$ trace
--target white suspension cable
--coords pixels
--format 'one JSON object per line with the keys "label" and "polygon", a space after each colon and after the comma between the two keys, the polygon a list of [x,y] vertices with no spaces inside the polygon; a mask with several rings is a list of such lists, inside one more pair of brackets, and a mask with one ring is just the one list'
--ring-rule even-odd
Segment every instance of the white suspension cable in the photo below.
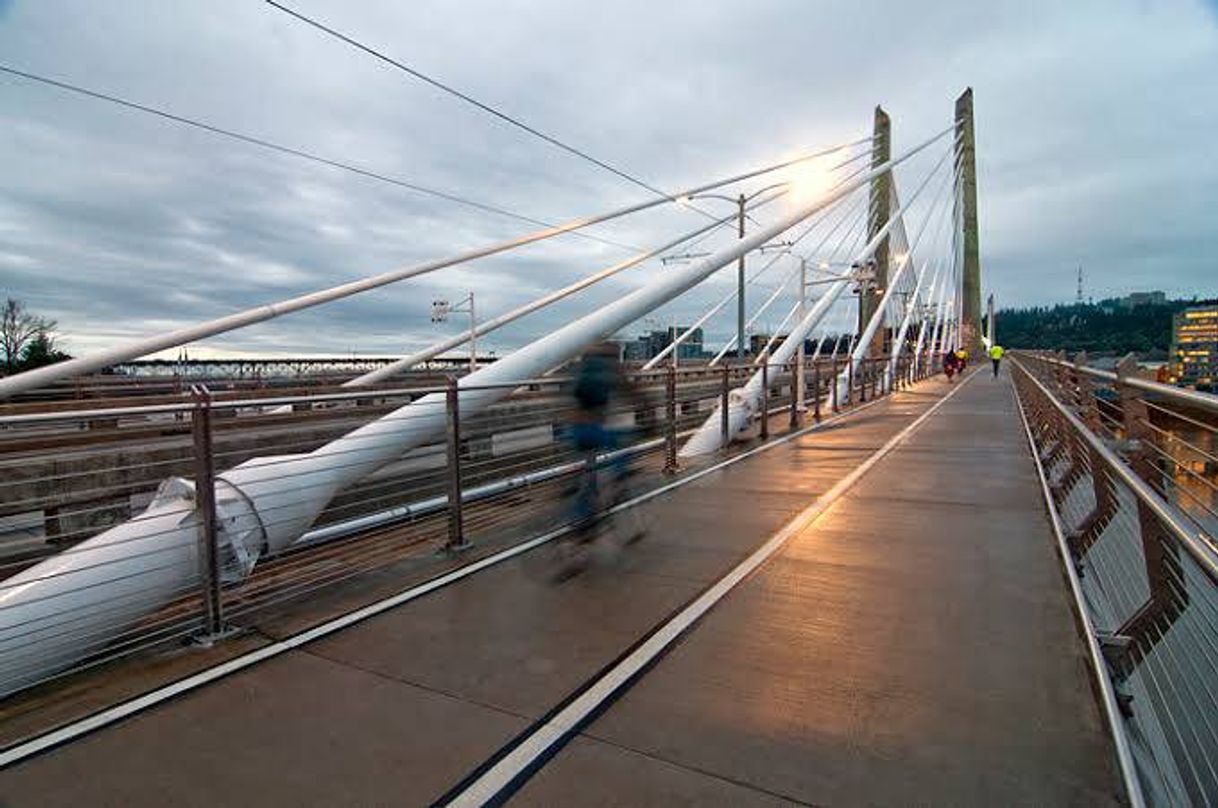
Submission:
{"label": "white suspension cable", "polygon": [[[862,195],[833,226],[817,246],[809,253],[814,254],[820,251],[842,224],[856,216],[866,197]],[[784,280],[783,285],[780,285],[745,324],[746,331],[754,325],[756,321],[780,295],[783,287],[788,281]],[[724,356],[736,346],[737,335],[732,335],[724,344],[708,364],[709,367],[717,366]],[[720,309],[734,298],[737,292],[733,291],[711,314]],[[840,246],[840,241],[830,257],[830,262],[834,259]],[[797,277],[799,271],[798,266],[787,278]],[[843,239],[855,230],[853,223],[846,233]],[[778,260],[777,256],[774,261]]]}
{"label": "white suspension cable", "polygon": [[[734,290],[713,306],[680,334],[674,334],[674,338],[654,357],[641,367],[645,370],[652,369],[680,346],[715,314],[735,298],[737,292]],[[830,212],[841,204],[848,194],[840,197],[824,208],[818,216],[794,239],[795,244],[825,220]],[[781,252],[746,279],[746,284],[751,284],[773,267],[782,256]],[[835,187],[841,187],[851,178],[848,178]],[[858,171],[849,176],[856,176]]]}
{"label": "white suspension cable", "polygon": [[293,312],[327,303],[406,279],[511,250],[664,204],[670,204],[681,198],[746,180],[849,148],[849,144],[842,144],[816,153],[690,188],[671,198],[651,199],[592,216],[572,220],[559,226],[543,229],[517,238],[470,250],[451,256],[375,275],[274,303],[261,305],[219,318],[126,343],[117,347],[7,377],[0,380],[0,399],[53,381],[95,371],[157,351],[178,346],[268,320]]}
{"label": "white suspension cable", "polygon": [[[478,324],[472,331],[468,330],[436,343],[424,349],[344,383],[344,386],[365,386],[380,382],[453,348],[498,329],[512,322],[637,265],[659,254],[735,221],[738,215],[733,213],[718,220],[653,249],[637,254],[555,291],[546,294],[517,308]],[[787,194],[789,190],[781,189],[752,203],[747,209],[757,209]]]}

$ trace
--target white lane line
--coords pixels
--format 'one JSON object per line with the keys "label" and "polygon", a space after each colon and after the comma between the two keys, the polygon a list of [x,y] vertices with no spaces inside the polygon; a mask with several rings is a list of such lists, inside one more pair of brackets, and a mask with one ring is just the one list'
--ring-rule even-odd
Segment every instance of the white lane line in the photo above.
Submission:
{"label": "white lane line", "polygon": [[810,505],[742,562],[656,631],[650,637],[547,721],[536,729],[459,793],[452,796],[446,805],[467,808],[482,806],[499,798],[540,759],[572,734],[599,708],[752,572],[772,556],[793,537],[810,526],[865,474],[881,460],[903,442],[971,379],[970,375]]}
{"label": "white lane line", "polygon": [[[456,569],[396,594],[292,636],[260,648],[124,702],[14,745],[0,752],[0,769],[139,713],[171,699],[411,601],[529,551],[568,532],[569,527],[562,527]],[[884,396],[783,436],[623,502],[613,509],[614,513],[642,503],[758,454],[853,416],[891,397]]]}

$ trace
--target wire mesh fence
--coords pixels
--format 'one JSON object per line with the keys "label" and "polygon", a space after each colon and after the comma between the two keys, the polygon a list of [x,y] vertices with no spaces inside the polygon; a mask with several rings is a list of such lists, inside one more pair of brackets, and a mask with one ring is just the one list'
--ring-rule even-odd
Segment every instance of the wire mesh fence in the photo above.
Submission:
{"label": "wire mesh fence", "polygon": [[1218,432],[1218,397],[1207,397],[1141,379],[1128,359],[1113,373],[1090,369],[1081,355],[1071,362],[1060,355],[1018,354],[1015,381],[1047,478],[1052,506],[1065,528],[1065,543],[1080,584],[1088,629],[1099,643],[1142,791],[1151,805],[1210,805],[1218,803],[1218,529],[1213,508],[1218,466],[1211,465],[1214,435]]}

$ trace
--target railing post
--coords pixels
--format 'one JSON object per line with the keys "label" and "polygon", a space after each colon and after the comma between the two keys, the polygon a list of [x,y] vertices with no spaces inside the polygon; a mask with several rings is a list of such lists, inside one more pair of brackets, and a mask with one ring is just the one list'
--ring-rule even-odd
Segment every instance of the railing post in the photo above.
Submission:
{"label": "railing post", "polygon": [[460,390],[456,376],[449,376],[447,380],[446,399],[447,477],[448,501],[448,538],[444,550],[453,551],[464,549],[467,545],[464,536],[463,521],[461,447],[459,395]]}
{"label": "railing post", "polygon": [[195,502],[198,515],[198,534],[203,627],[196,639],[200,644],[208,646],[225,633],[221,586],[220,555],[218,543],[218,525],[215,496],[215,478],[211,423],[211,396],[206,387],[192,386],[194,405],[192,413],[192,430],[195,472]]}
{"label": "railing post", "polygon": [[854,363],[851,357],[847,357],[847,376],[846,407],[853,406],[854,400]]}
{"label": "railing post", "polygon": [[720,424],[722,448],[726,451],[728,447],[730,439],[729,397],[730,391],[730,367],[722,367],[720,394]]}
{"label": "railing post", "polygon": [[820,379],[819,362],[813,362],[813,380],[812,384],[813,390],[813,415],[815,423],[820,423],[821,419],[821,388]]}
{"label": "railing post", "polygon": [[798,357],[792,361],[792,367],[790,394],[789,429],[793,431],[799,427],[801,414],[799,410],[803,397],[800,393],[803,377]]}
{"label": "railing post", "polygon": [[835,356],[832,361],[833,367],[831,381],[831,393],[832,399],[831,406],[834,413],[840,412],[839,399],[839,376],[840,372],[837,358]]}
{"label": "railing post", "polygon": [[676,376],[676,369],[670,364],[666,367],[665,404],[666,417],[665,432],[665,461],[662,473],[669,474],[675,474],[677,470],[677,408],[676,393],[677,389]]}
{"label": "railing post", "polygon": [[762,354],[762,386],[761,411],[760,436],[762,440],[767,440],[769,435],[768,424],[769,400],[769,357],[768,352]]}
{"label": "railing post", "polygon": [[[1179,556],[1179,546],[1173,541],[1152,509],[1140,497],[1136,503],[1142,552],[1149,595],[1147,601],[1114,633],[1132,638],[1128,662],[1135,665],[1165,635],[1189,601],[1188,590],[1175,584],[1185,579]],[[1136,372],[1136,362],[1131,354],[1123,358],[1116,368],[1118,379],[1116,386],[1121,402],[1121,410],[1127,443],[1129,464],[1133,471],[1156,491],[1162,488],[1162,471],[1149,444],[1153,439],[1148,408],[1136,389],[1129,386],[1124,380]]]}

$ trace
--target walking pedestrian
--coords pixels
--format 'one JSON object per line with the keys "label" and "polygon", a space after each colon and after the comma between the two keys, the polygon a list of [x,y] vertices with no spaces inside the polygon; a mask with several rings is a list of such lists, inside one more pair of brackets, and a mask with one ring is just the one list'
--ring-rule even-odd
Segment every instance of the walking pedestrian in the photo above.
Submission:
{"label": "walking pedestrian", "polygon": [[950,349],[944,352],[942,362],[943,370],[948,382],[952,383],[954,375],[957,369],[957,357],[954,349]]}
{"label": "walking pedestrian", "polygon": [[993,344],[989,350],[989,356],[992,362],[993,377],[997,378],[999,374],[1001,361],[1005,352],[1003,348],[997,344]]}

